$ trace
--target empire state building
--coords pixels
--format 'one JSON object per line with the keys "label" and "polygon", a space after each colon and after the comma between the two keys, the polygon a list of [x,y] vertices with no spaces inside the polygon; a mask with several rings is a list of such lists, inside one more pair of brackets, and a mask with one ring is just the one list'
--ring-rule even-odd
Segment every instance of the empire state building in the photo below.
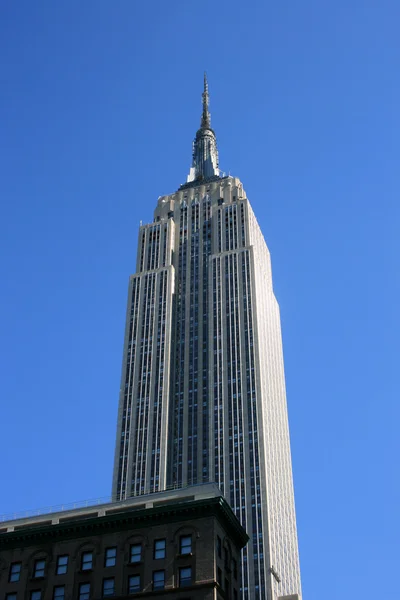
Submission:
{"label": "empire state building", "polygon": [[200,128],[195,135],[192,164],[187,181],[176,192],[159,198],[155,209],[153,222],[140,227],[135,274],[130,276],[113,480],[114,500],[215,481],[251,538],[242,555],[242,598],[269,600],[301,593],[300,575],[279,309],[273,290],[270,256],[266,243],[242,184],[238,178],[225,175],[220,171],[216,138],[210,119],[208,85],[205,77]]}

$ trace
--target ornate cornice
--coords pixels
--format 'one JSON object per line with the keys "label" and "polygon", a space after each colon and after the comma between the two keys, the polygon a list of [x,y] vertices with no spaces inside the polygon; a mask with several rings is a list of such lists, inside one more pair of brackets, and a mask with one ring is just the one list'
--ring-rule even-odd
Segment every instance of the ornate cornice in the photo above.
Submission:
{"label": "ornate cornice", "polygon": [[59,518],[60,522],[53,525],[50,521],[45,524],[35,523],[18,526],[17,530],[6,532],[0,534],[0,550],[20,546],[28,546],[51,542],[52,543],[62,540],[86,537],[111,532],[145,528],[167,522],[175,522],[185,520],[192,520],[204,517],[214,516],[225,526],[232,538],[239,547],[243,547],[249,539],[247,535],[225,500],[221,497],[211,498],[212,499],[172,502],[164,505],[138,509],[129,507],[119,510],[114,507],[106,511],[104,516],[96,516],[92,514]]}

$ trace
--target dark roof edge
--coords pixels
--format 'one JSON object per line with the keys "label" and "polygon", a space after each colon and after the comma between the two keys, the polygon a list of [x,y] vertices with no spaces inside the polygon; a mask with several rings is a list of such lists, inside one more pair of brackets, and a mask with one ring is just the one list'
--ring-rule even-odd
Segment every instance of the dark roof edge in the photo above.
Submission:
{"label": "dark roof edge", "polygon": [[236,543],[241,548],[246,544],[249,538],[227,502],[222,496],[183,502],[171,502],[165,505],[148,508],[136,509],[128,507],[120,512],[103,516],[76,519],[72,518],[66,522],[34,526],[30,525],[22,526],[15,531],[0,533],[0,549],[14,547],[21,545],[28,546],[56,540],[90,536],[104,533],[108,531],[123,531],[129,529],[148,527],[164,520],[175,521],[211,516],[215,516],[229,532]]}

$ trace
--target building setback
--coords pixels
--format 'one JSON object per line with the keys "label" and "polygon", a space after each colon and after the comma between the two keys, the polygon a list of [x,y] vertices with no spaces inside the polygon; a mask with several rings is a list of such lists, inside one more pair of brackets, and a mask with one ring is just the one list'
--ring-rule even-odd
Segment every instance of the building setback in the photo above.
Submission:
{"label": "building setback", "polygon": [[270,254],[240,179],[220,173],[216,137],[210,122],[208,86],[205,78],[201,124],[193,143],[193,160],[187,182],[174,193],[159,198],[152,223],[140,227],[135,275],[130,277],[113,481],[113,498],[118,501],[134,496],[215,481],[251,538],[242,555],[242,599],[247,600],[274,600],[278,597],[301,593],[300,575],[279,309],[273,292]]}
{"label": "building setback", "polygon": [[248,537],[216,485],[209,484],[172,492],[167,492],[129,499],[125,502],[112,503],[0,523],[0,600],[92,600],[111,597],[122,600],[133,596],[150,600],[163,597],[173,600],[208,600],[237,599],[239,595],[240,563],[240,550],[246,544]]}

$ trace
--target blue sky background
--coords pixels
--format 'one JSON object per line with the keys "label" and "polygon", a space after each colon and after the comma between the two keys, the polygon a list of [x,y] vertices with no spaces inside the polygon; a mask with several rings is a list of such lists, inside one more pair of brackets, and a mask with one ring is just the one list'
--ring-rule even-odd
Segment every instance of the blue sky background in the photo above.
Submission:
{"label": "blue sky background", "polygon": [[189,171],[192,140],[200,122],[203,70],[209,73],[212,122],[218,137],[221,168],[242,179],[272,254],[275,292],[281,307],[304,599],[309,600],[365,600],[396,596],[400,530],[399,507],[399,273],[400,5],[397,0],[321,0],[162,2],[72,0],[68,2],[3,0],[0,6],[1,95],[0,176],[1,219],[0,316],[1,410],[0,414],[1,514],[104,496],[110,493],[128,275],[134,271],[139,220],[150,221],[158,196],[175,191]]}

